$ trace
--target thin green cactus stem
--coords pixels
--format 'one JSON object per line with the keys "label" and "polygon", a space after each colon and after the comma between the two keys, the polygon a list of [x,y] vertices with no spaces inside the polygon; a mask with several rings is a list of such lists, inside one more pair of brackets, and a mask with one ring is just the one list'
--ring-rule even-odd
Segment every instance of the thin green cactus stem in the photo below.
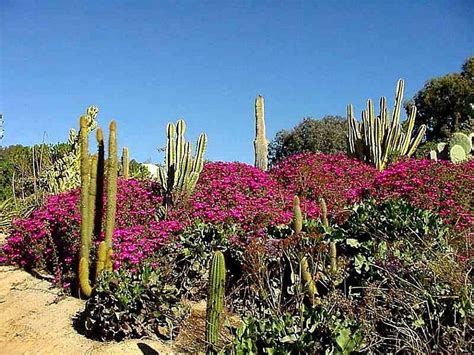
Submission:
{"label": "thin green cactus stem", "polygon": [[89,278],[89,266],[90,262],[89,257],[89,253],[91,244],[90,221],[89,205],[90,173],[90,165],[88,147],[87,116],[81,116],[80,121],[80,153],[81,187],[80,207],[81,217],[80,231],[81,239],[78,270],[80,292],[87,297],[91,296],[92,289]]}
{"label": "thin green cactus stem", "polygon": [[129,151],[127,147],[123,147],[122,154],[122,174],[124,179],[129,179]]}
{"label": "thin green cactus stem", "polygon": [[118,162],[117,153],[117,144],[116,121],[111,121],[109,128],[108,164],[107,171],[107,200],[106,211],[105,234],[105,242],[107,249],[107,259],[105,265],[107,270],[111,270],[112,260],[111,261],[112,251],[112,238],[115,225],[116,209],[117,185]]}
{"label": "thin green cactus stem", "polygon": [[294,196],[293,205],[293,228],[296,234],[301,233],[303,225],[303,218],[301,209],[300,205],[300,201],[298,196]]}
{"label": "thin green cactus stem", "polygon": [[221,325],[222,314],[224,307],[224,295],[225,291],[226,269],[224,256],[221,251],[216,251],[212,257],[209,275],[209,292],[207,304],[206,325],[206,336],[207,354],[217,354],[218,350],[219,336]]}

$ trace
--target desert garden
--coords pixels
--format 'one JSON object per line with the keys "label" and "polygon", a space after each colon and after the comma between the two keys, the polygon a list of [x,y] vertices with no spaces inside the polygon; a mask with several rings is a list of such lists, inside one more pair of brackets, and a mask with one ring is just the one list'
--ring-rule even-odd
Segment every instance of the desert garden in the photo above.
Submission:
{"label": "desert garden", "polygon": [[[33,149],[28,157],[33,171],[31,179],[12,178],[28,192],[1,201],[0,227],[5,235],[1,248],[2,280],[14,279],[15,266],[27,271],[20,279],[50,293],[43,316],[49,308],[68,317],[60,328],[89,344],[69,348],[77,352],[105,343],[103,352],[133,352],[131,347],[113,348],[129,342],[153,341],[133,348],[144,353],[196,352],[245,354],[466,353],[473,351],[472,254],[474,186],[473,134],[460,129],[445,141],[426,145],[426,125],[417,123],[417,106],[407,107],[407,119],[402,121],[404,81],[398,81],[393,109],[383,97],[377,110],[371,100],[358,119],[351,105],[347,109],[346,134],[347,152],[330,153],[303,151],[270,161],[263,96],[255,100],[255,164],[206,160],[207,135],[203,132],[194,144],[186,140],[186,132],[199,130],[180,120],[163,128],[162,140],[166,142],[165,158],[156,175],[134,160],[126,147],[120,153],[120,120],[107,123],[99,117],[99,108],[91,105],[79,119],[77,130],[71,129],[68,143]],[[14,307],[12,298],[0,306],[4,315]],[[61,310],[60,304],[74,304],[73,311]],[[10,287],[16,298],[21,299],[23,291]],[[6,346],[15,336],[5,331]],[[49,348],[60,352],[67,353],[67,349]]]}

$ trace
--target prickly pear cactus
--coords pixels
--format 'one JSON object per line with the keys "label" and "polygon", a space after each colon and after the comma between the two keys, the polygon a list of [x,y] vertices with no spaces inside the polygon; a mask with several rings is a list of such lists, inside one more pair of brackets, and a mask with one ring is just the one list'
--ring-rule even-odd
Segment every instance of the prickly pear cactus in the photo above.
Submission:
{"label": "prickly pear cactus", "polygon": [[467,159],[467,156],[463,147],[459,145],[455,145],[451,147],[449,152],[450,158],[453,163],[458,163],[463,161]]}
{"label": "prickly pear cactus", "polygon": [[454,145],[458,145],[462,147],[466,155],[470,154],[471,150],[471,141],[468,135],[465,134],[460,132],[458,132],[453,134],[449,141],[449,145],[451,149]]}

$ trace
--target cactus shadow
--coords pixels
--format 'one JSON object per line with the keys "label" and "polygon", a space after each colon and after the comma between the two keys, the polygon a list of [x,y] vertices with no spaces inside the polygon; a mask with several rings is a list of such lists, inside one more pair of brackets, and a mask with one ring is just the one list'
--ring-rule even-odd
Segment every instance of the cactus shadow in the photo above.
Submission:
{"label": "cactus shadow", "polygon": [[158,352],[148,345],[144,343],[137,343],[138,348],[141,350],[144,355],[159,355],[159,352]]}

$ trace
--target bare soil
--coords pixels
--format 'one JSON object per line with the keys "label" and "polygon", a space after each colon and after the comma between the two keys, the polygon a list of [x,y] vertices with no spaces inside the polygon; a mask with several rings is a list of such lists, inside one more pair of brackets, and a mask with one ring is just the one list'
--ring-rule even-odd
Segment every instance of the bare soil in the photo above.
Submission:
{"label": "bare soil", "polygon": [[129,340],[116,343],[103,343],[89,339],[77,332],[73,326],[73,319],[83,308],[85,301],[62,295],[61,290],[53,287],[48,281],[38,279],[26,272],[14,267],[0,266],[0,354],[4,355],[25,354],[175,354],[174,348],[168,343],[149,339],[139,340]]}

